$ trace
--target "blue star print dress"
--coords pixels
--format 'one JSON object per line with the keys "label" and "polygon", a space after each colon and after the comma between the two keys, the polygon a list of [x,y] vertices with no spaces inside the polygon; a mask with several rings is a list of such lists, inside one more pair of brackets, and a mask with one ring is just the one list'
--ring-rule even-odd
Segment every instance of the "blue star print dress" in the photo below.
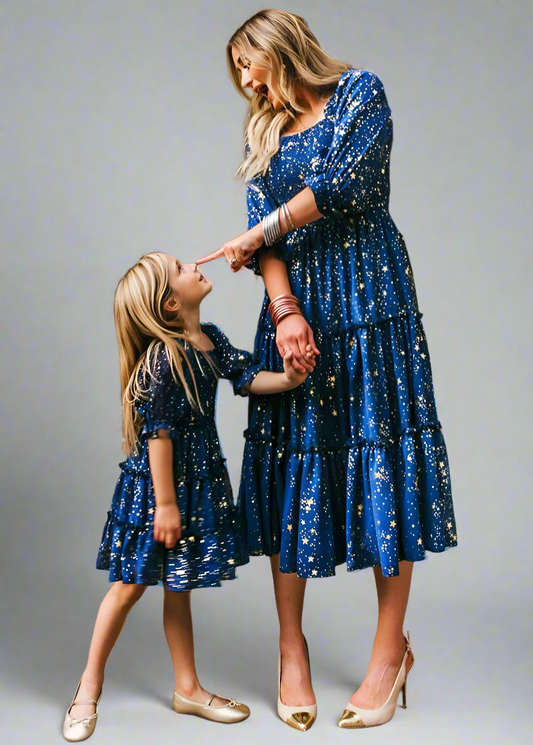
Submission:
{"label": "blue star print dress", "polygon": [[[343,74],[334,93],[326,105],[323,119],[307,130],[283,137],[265,175],[252,179],[247,188],[249,227],[307,186],[313,190],[318,208],[324,217],[283,237],[277,245],[277,255],[285,260],[293,294],[298,297],[320,352],[315,369],[298,389],[271,397],[251,395],[238,506],[246,529],[249,554],[280,554],[281,572],[295,572],[303,578],[333,576],[336,565],[346,562],[349,571],[380,565],[384,577],[399,574],[398,561],[425,559],[426,551],[441,552],[457,543],[446,448],[436,410],[428,348],[418,306],[413,275],[404,240],[389,214],[389,162],[392,140],[391,114],[381,81],[368,70],[350,70]],[[265,293],[255,343],[255,360],[274,372],[282,369]],[[250,267],[260,274],[258,251]]]}
{"label": "blue star print dress", "polygon": [[[144,420],[137,455],[132,454],[120,465],[121,473],[116,486],[97,557],[97,569],[109,570],[109,580],[131,584],[156,585],[161,579],[171,591],[186,591],[202,587],[219,586],[221,580],[234,579],[236,567],[249,561],[215,424],[215,407],[218,382],[203,355],[186,346],[187,355],[191,363],[204,413],[193,410],[180,383],[175,381],[163,346],[159,352],[147,400],[139,403],[137,410]],[[172,440],[174,479],[178,505],[181,515],[183,535],[174,548],[168,549],[154,539],[153,524],[156,505],[148,457],[148,438],[159,429],[167,430]],[[233,382],[235,394],[242,393],[242,387],[251,382],[263,367],[262,363],[252,365],[250,353],[234,348],[220,329],[213,324],[202,324],[203,329],[215,346],[209,353],[221,376]],[[185,366],[186,376],[190,379],[190,373]]]}

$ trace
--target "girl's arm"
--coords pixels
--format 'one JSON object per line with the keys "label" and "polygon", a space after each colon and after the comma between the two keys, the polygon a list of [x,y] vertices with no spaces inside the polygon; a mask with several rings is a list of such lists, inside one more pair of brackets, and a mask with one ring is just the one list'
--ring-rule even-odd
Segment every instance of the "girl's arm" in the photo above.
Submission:
{"label": "girl's arm", "polygon": [[292,354],[289,349],[284,356],[284,373],[277,373],[266,371],[260,371],[249,385],[244,386],[243,390],[256,394],[267,395],[284,392],[293,389],[302,383],[305,379],[307,375],[305,371],[302,373],[296,371],[292,365]]}
{"label": "girl's arm", "polygon": [[154,537],[156,541],[165,543],[166,548],[172,548],[181,536],[181,519],[176,496],[173,472],[173,444],[166,429],[158,429],[156,439],[149,439],[148,444],[149,463],[154,489],[156,508],[154,518]]}

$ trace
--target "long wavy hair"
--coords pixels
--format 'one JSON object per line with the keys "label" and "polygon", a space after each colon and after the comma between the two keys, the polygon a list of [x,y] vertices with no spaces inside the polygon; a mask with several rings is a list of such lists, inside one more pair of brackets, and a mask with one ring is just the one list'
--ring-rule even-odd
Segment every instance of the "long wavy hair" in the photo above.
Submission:
{"label": "long wavy hair", "polygon": [[[229,73],[238,91],[249,103],[245,124],[245,158],[235,175],[248,181],[257,175],[265,173],[272,158],[278,150],[282,133],[294,123],[298,115],[306,110],[296,99],[295,87],[304,87],[320,98],[329,97],[335,89],[342,74],[352,68],[325,53],[303,18],[283,10],[269,9],[256,13],[237,29],[228,42],[226,52]],[[241,86],[241,74],[234,64],[232,49],[237,49],[243,63],[252,63],[267,70],[267,84],[270,89],[272,81],[276,82],[279,95],[286,104],[277,112],[269,100],[260,94],[247,95]]]}
{"label": "long wavy hair", "polygon": [[[163,305],[176,294],[169,284],[169,258],[163,253],[155,252],[143,256],[125,275],[119,282],[115,293],[114,308],[115,323],[119,349],[122,414],[123,451],[127,455],[138,450],[139,435],[143,420],[136,410],[135,403],[148,399],[151,378],[155,378],[155,367],[160,354],[165,349],[174,380],[182,385],[188,400],[194,409],[202,409],[192,367],[182,344],[177,341],[182,340],[193,346],[186,336],[179,310],[170,312]],[[198,349],[205,357],[214,374],[219,374],[209,355]],[[193,391],[185,376],[185,365],[190,372]]]}

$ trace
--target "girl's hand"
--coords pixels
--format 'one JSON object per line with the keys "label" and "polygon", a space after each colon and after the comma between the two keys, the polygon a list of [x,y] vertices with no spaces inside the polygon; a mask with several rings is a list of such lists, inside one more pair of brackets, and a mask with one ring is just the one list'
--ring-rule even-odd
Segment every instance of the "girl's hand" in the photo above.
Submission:
{"label": "girl's hand", "polygon": [[173,548],[182,534],[181,517],[180,512],[176,503],[172,504],[167,504],[156,506],[154,518],[154,537],[156,541],[164,543],[166,548]]}
{"label": "girl's hand", "polygon": [[[307,371],[299,372],[292,365],[293,354],[291,350],[287,350],[283,359],[284,373],[289,383],[290,389],[294,388],[302,384],[308,375]],[[309,344],[306,350],[312,354],[312,348]]]}
{"label": "girl's hand", "polygon": [[246,232],[231,241],[227,242],[221,249],[200,259],[196,263],[199,265],[216,259],[224,255],[233,272],[239,271],[246,264],[251,263],[251,258],[255,251],[263,245],[264,239],[262,224],[258,224]]}
{"label": "girl's hand", "polygon": [[316,357],[319,353],[314,341],[313,331],[303,316],[295,313],[284,317],[278,324],[276,332],[276,342],[278,350],[284,361],[287,350],[292,352],[291,364],[295,371],[300,374],[310,372],[313,370],[316,364]]}

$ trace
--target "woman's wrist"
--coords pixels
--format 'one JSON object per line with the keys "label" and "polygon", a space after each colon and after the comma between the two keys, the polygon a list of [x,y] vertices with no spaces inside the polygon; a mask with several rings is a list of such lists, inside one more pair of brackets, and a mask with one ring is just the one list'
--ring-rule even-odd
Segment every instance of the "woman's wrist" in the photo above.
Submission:
{"label": "woman's wrist", "polygon": [[177,497],[175,491],[162,494],[157,494],[156,492],[155,498],[156,508],[173,507],[177,507]]}

